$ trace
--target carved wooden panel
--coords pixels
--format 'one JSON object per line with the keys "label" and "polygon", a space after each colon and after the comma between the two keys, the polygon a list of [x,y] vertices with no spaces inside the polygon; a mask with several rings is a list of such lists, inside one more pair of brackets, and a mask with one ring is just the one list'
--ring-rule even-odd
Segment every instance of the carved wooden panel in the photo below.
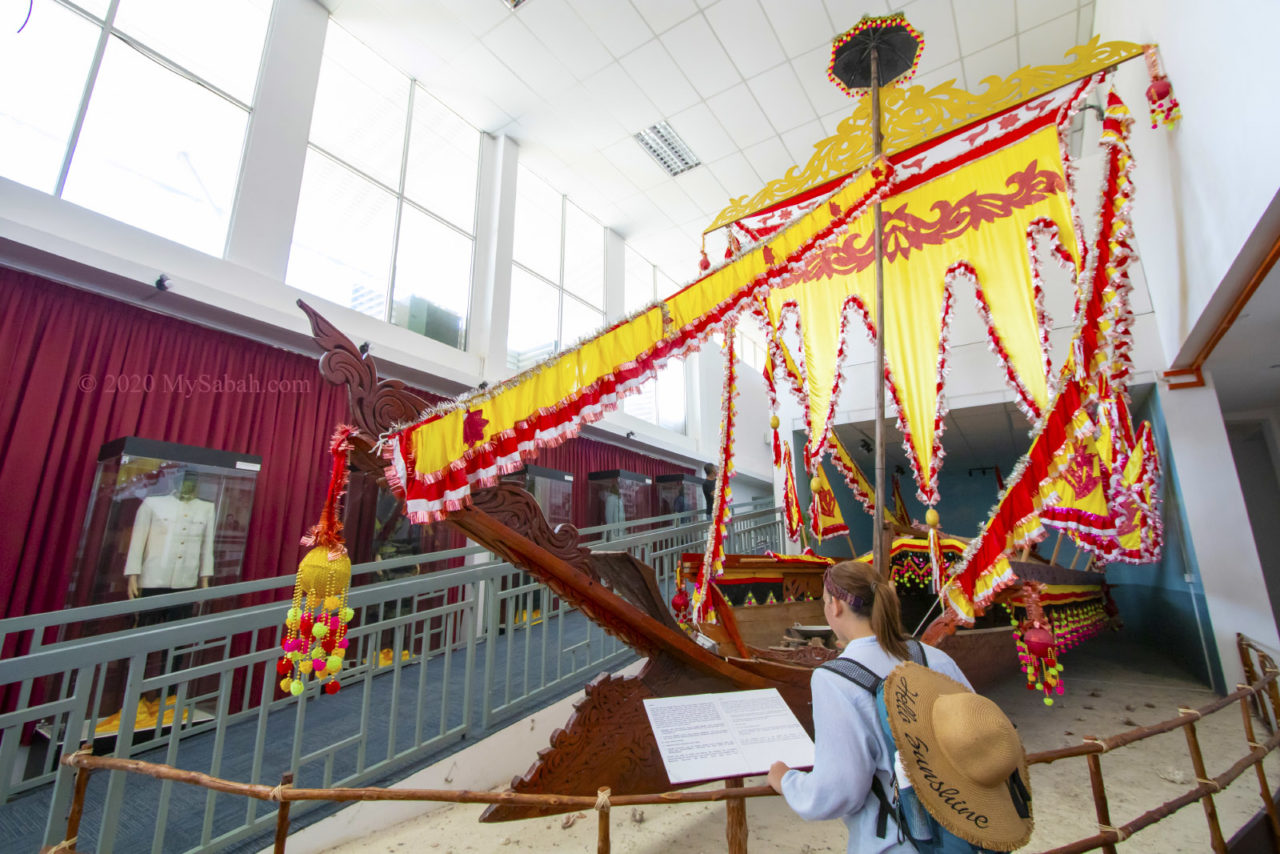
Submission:
{"label": "carved wooden panel", "polygon": [[577,529],[573,525],[561,524],[553,530],[533,496],[515,483],[502,482],[494,486],[474,491],[472,506],[486,513],[495,520],[512,529],[568,563],[575,566],[598,580],[592,571],[590,550],[580,545]]}
{"label": "carved wooden panel", "polygon": [[589,555],[589,563],[593,570],[592,574],[606,586],[638,608],[669,627],[675,631],[683,631],[672,615],[658,585],[654,570],[627,552],[600,552]]}
{"label": "carved wooden panel", "polygon": [[346,385],[352,423],[367,436],[376,438],[397,424],[415,420],[430,405],[427,401],[405,389],[405,384],[397,380],[379,380],[376,361],[372,356],[360,353],[359,348],[330,322],[302,300],[296,302],[309,318],[314,339],[325,351],[320,361],[320,373],[326,380],[337,385]]}
{"label": "carved wooden panel", "polygon": [[789,649],[772,648],[768,649],[752,649],[753,655],[759,659],[802,667],[813,668],[838,656],[838,651],[817,646],[803,646]]}

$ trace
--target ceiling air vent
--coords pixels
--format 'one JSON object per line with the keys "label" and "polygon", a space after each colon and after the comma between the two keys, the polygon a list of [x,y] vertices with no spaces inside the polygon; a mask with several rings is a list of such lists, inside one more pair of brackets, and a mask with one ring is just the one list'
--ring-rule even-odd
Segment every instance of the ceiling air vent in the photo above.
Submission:
{"label": "ceiling air vent", "polygon": [[636,141],[671,175],[676,176],[701,164],[699,160],[684,142],[666,122],[660,122],[635,134]]}

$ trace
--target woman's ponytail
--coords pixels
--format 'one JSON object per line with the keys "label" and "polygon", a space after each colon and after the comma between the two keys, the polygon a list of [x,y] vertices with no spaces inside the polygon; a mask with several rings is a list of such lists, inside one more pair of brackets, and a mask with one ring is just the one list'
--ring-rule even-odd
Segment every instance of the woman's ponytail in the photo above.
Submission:
{"label": "woman's ponytail", "polygon": [[860,601],[860,607],[855,609],[856,613],[869,618],[871,628],[881,648],[898,659],[906,660],[909,655],[902,628],[900,603],[893,585],[879,578],[873,567],[865,562],[851,560],[836,564],[829,569],[831,579],[839,588]]}

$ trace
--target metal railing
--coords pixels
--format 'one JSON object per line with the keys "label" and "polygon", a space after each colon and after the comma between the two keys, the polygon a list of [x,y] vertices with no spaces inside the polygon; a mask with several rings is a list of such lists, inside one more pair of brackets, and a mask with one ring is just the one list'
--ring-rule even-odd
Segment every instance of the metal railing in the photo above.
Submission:
{"label": "metal railing", "polygon": [[[0,664],[0,747],[0,828],[34,825],[33,814],[43,813],[43,844],[61,840],[74,780],[57,758],[87,741],[99,755],[136,758],[256,783],[274,781],[290,771],[298,785],[349,786],[389,780],[394,773],[446,754],[452,746],[577,690],[601,671],[618,669],[635,654],[523,572],[475,547],[355,566],[349,604],[355,611],[339,694],[291,697],[278,690],[283,601],[291,595],[293,575],[0,621],[0,643],[18,644],[23,653]],[[222,796],[113,772],[95,778],[85,799],[82,850],[212,851],[234,848],[271,834],[275,813]],[[630,552],[655,569],[665,596],[670,599],[681,553],[701,550],[708,522],[687,513],[582,531],[583,542]],[[744,551],[781,547],[783,526],[776,509],[738,510],[730,525],[730,549]],[[132,625],[145,611],[189,605],[205,610],[202,615],[143,627]],[[466,565],[378,581],[388,573],[460,561]]]}

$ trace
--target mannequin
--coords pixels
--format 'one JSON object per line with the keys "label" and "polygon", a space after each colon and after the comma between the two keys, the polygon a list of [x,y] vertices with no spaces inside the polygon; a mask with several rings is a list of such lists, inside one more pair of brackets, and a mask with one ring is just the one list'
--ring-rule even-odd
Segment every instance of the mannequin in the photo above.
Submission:
{"label": "mannequin", "polygon": [[124,573],[127,579],[129,599],[196,587],[207,587],[214,571],[213,542],[216,524],[215,503],[197,498],[198,475],[194,472],[185,472],[179,488],[172,493],[144,498],[134,522]]}

